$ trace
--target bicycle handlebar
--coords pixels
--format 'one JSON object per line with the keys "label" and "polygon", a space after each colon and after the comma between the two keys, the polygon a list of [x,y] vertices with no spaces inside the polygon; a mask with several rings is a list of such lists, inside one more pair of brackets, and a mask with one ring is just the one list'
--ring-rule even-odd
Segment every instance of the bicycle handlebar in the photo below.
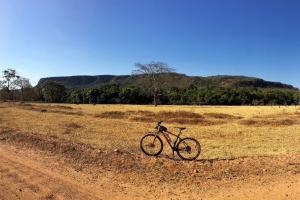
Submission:
{"label": "bicycle handlebar", "polygon": [[155,128],[155,129],[159,129],[160,126],[161,128],[161,123],[164,121],[161,121],[157,122],[157,124]]}

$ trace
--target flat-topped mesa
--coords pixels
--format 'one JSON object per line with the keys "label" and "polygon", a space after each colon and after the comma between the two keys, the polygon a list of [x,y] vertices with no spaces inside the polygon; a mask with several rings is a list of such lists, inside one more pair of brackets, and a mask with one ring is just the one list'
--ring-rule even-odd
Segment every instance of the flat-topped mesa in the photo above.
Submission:
{"label": "flat-topped mesa", "polygon": [[[241,76],[235,76],[223,75],[203,77],[197,76],[189,76],[184,74],[174,73],[170,73],[168,74],[164,74],[165,81],[164,88],[185,88],[193,85],[198,86],[207,86],[229,88],[249,87],[256,88],[277,88],[299,90],[291,85],[278,82],[266,81],[262,79],[253,77]],[[74,76],[49,77],[40,79],[37,85],[39,85],[46,81],[55,81],[63,84],[68,88],[83,88],[96,87],[109,84],[117,84],[121,86],[138,86],[142,87],[147,85],[148,82],[146,77],[143,75],[97,75],[93,76],[85,75],[78,75]]]}

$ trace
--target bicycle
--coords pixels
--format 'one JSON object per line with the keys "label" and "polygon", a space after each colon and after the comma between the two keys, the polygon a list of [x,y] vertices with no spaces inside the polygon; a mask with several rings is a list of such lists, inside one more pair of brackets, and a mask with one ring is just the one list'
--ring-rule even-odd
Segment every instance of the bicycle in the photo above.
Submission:
{"label": "bicycle", "polygon": [[[177,135],[173,133],[168,131],[166,127],[161,125],[163,121],[159,121],[154,129],[157,129],[153,132],[148,133],[142,137],[141,141],[140,142],[140,147],[141,149],[146,155],[151,156],[156,156],[160,155],[163,150],[163,143],[161,137],[158,135],[161,134],[165,137],[166,140],[173,152],[173,159],[174,157],[174,152],[176,151],[179,157],[184,160],[188,160],[191,161],[197,159],[201,152],[201,146],[199,142],[195,139],[190,137],[183,138],[179,136],[183,133],[181,132],[187,128],[183,127],[175,127],[180,131]],[[173,143],[170,137],[170,135],[175,136],[176,138]]]}

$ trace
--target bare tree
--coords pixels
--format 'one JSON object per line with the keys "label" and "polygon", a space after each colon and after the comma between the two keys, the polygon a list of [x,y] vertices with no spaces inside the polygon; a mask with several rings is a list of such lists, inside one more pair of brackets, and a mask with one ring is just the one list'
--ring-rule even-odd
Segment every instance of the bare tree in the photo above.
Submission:
{"label": "bare tree", "polygon": [[20,76],[18,76],[16,70],[9,68],[3,71],[3,73],[4,82],[3,82],[5,86],[5,87],[7,90],[9,99],[11,97],[10,92],[13,88],[15,86],[11,84],[14,80],[20,78]]}
{"label": "bare tree", "polygon": [[24,99],[24,89],[29,88],[31,88],[32,87],[30,83],[29,79],[21,77],[19,77],[13,81],[12,84],[13,85],[17,87],[17,89],[20,89],[21,91],[21,97],[23,101]]}
{"label": "bare tree", "polygon": [[156,107],[158,105],[158,101],[159,93],[162,88],[161,88],[164,81],[164,80],[163,76],[169,73],[175,72],[176,71],[172,68],[168,66],[168,64],[161,62],[150,62],[152,63],[146,64],[136,63],[135,65],[136,69],[131,72],[135,75],[146,75],[147,79],[148,78],[150,85],[150,89],[152,90],[153,98],[153,102]]}

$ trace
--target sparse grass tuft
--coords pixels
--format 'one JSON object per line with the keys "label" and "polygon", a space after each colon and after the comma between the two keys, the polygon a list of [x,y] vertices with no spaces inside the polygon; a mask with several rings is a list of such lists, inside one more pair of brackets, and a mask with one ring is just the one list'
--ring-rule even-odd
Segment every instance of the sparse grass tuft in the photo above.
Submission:
{"label": "sparse grass tuft", "polygon": [[152,122],[163,121],[168,123],[185,124],[192,124],[206,126],[224,124],[231,120],[237,119],[241,119],[242,117],[221,113],[207,113],[201,114],[193,112],[176,110],[178,111],[161,111],[155,112],[140,110],[136,111],[110,111],[101,113],[95,115],[95,117],[111,119],[121,119],[128,118],[134,121],[147,123]]}
{"label": "sparse grass tuft", "polygon": [[217,113],[204,113],[205,118],[206,117],[218,119],[230,119],[228,120],[237,119],[242,119],[243,117],[231,115],[232,114]]}
{"label": "sparse grass tuft", "polygon": [[51,110],[47,112],[51,113],[55,113],[67,115],[68,115],[83,116],[84,115],[83,112],[77,111],[72,111],[58,110]]}
{"label": "sparse grass tuft", "polygon": [[78,129],[83,127],[83,126],[73,122],[65,124],[65,128],[72,129]]}
{"label": "sparse grass tuft", "polygon": [[107,111],[109,112],[105,112],[98,114],[96,114],[93,116],[101,118],[116,119],[122,119],[124,118],[126,114],[125,112],[115,111]]}
{"label": "sparse grass tuft", "polygon": [[83,113],[79,111],[74,111],[72,107],[68,106],[60,105],[52,105],[48,104],[44,105],[37,104],[37,105],[25,103],[20,103],[22,104],[17,105],[17,107],[22,109],[34,111],[44,113],[55,113],[69,115],[75,115],[79,116],[83,115]]}
{"label": "sparse grass tuft", "polygon": [[160,111],[156,113],[142,113],[142,115],[138,115],[134,117],[130,118],[134,121],[145,122],[154,122],[161,121],[161,120],[167,123],[176,123],[183,124],[181,123],[189,124],[193,124],[202,123],[204,120],[202,115],[196,113],[184,111],[177,111],[173,112],[167,111]]}
{"label": "sparse grass tuft", "polygon": [[167,123],[186,124],[191,124],[207,126],[220,124],[227,123],[224,121],[208,120],[201,114],[192,112],[184,111],[176,111],[172,112],[168,111],[160,111],[156,113],[147,111],[148,112],[143,112],[139,111],[141,112],[137,112],[133,113],[137,116],[132,117],[131,120],[141,122],[152,122],[161,121],[161,120]]}
{"label": "sparse grass tuft", "polygon": [[177,111],[173,112],[165,111],[160,111],[156,113],[154,112],[149,111],[145,111],[139,110],[141,111],[128,111],[124,112],[118,111],[114,111],[104,112],[100,114],[96,114],[95,117],[105,118],[110,119],[122,119],[127,117],[134,121],[143,122],[154,122],[162,120],[166,122],[175,123],[184,123],[193,124],[203,122],[203,116],[200,114],[184,111]]}
{"label": "sparse grass tuft", "polygon": [[23,106],[28,106],[32,107],[34,105],[30,103],[21,102],[20,105]]}
{"label": "sparse grass tuft", "polygon": [[203,119],[203,116],[200,114],[192,112],[184,111],[177,111],[173,112],[167,111],[160,111],[159,113],[158,111],[158,116],[165,119],[171,118],[175,119],[173,118],[181,118],[198,119]]}
{"label": "sparse grass tuft", "polygon": [[241,119],[240,124],[248,126],[290,126],[300,123],[297,120],[293,119],[268,119],[262,120],[264,119],[258,120],[253,119],[250,119],[246,120],[242,120]]}
{"label": "sparse grass tuft", "polygon": [[78,124],[74,122],[70,122],[72,123],[66,123],[64,126],[64,130],[65,128],[64,134],[68,134],[75,133],[73,132],[77,129],[79,129],[83,128],[83,126]]}
{"label": "sparse grass tuft", "polygon": [[296,115],[300,115],[300,112],[296,111],[295,114]]}
{"label": "sparse grass tuft", "polygon": [[134,115],[138,115],[151,116],[155,116],[155,113],[150,111],[140,110],[136,110],[138,111],[126,111],[127,114]]}

